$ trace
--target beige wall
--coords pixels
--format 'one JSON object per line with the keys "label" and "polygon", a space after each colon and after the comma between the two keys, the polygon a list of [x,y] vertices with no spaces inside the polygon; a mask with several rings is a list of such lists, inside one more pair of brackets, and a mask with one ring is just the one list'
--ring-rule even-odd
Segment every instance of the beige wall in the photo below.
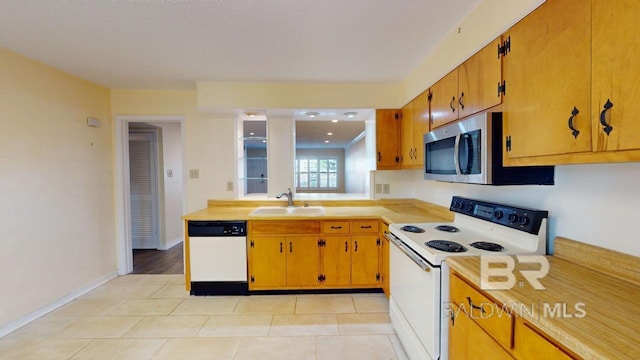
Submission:
{"label": "beige wall", "polygon": [[[0,285],[0,328],[116,272],[116,248],[115,243],[112,123],[110,113],[109,90],[66,74],[6,50],[0,48],[0,150]],[[87,116],[100,119],[101,125],[96,128],[87,126]]]}
{"label": "beige wall", "polygon": [[183,168],[185,172],[191,169],[198,169],[200,177],[196,179],[188,179],[186,187],[187,193],[187,211],[191,212],[206,207],[208,199],[230,199],[234,197],[234,193],[226,190],[226,181],[234,181],[235,175],[235,153],[234,149],[235,115],[207,113],[199,111],[196,105],[196,93],[192,91],[148,90],[112,90],[111,94],[113,115],[179,115],[185,117],[185,143],[186,161]]}

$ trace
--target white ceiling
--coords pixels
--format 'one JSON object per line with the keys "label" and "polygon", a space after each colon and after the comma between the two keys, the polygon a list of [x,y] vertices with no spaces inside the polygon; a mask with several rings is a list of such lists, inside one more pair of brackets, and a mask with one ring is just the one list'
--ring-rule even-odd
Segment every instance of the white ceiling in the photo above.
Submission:
{"label": "white ceiling", "polygon": [[404,79],[480,0],[82,0],[0,0],[0,46],[109,88],[168,89],[195,89],[195,81],[310,82],[396,82]]}

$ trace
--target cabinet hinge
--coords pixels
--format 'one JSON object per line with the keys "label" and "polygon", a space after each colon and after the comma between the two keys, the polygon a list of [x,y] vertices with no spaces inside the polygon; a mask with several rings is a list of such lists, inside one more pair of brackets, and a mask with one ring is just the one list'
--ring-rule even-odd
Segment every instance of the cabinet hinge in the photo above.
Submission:
{"label": "cabinet hinge", "polygon": [[394,113],[394,117],[396,121],[399,120],[399,113],[397,111]]}
{"label": "cabinet hinge", "polygon": [[507,55],[510,51],[510,35],[505,41],[498,45],[498,60],[501,56],[503,57]]}
{"label": "cabinet hinge", "polygon": [[508,152],[512,151],[511,150],[511,137],[509,134],[506,138],[506,142],[505,144],[507,153]]}
{"label": "cabinet hinge", "polygon": [[381,241],[379,237],[378,236],[376,243],[377,246],[380,246],[381,245]]}
{"label": "cabinet hinge", "polygon": [[430,88],[428,91],[427,97],[428,103],[431,103],[432,102],[433,94]]}
{"label": "cabinet hinge", "polygon": [[250,243],[250,247],[252,248],[256,247],[255,246],[254,240],[251,240]]}
{"label": "cabinet hinge", "polygon": [[398,163],[400,162],[400,157],[398,156],[395,157],[395,162]]}
{"label": "cabinet hinge", "polygon": [[380,274],[378,272],[376,275],[376,281],[379,282],[381,277],[380,278]]}
{"label": "cabinet hinge", "polygon": [[326,240],[322,239],[318,239],[318,247],[326,247]]}
{"label": "cabinet hinge", "polygon": [[504,79],[501,84],[499,81],[497,89],[498,91],[498,97],[500,97],[500,95],[506,95],[506,82]]}
{"label": "cabinet hinge", "polygon": [[255,277],[252,275],[250,279],[251,284],[252,283],[255,283]]}
{"label": "cabinet hinge", "polygon": [[323,274],[319,274],[318,277],[318,282],[325,282],[326,280],[326,276]]}

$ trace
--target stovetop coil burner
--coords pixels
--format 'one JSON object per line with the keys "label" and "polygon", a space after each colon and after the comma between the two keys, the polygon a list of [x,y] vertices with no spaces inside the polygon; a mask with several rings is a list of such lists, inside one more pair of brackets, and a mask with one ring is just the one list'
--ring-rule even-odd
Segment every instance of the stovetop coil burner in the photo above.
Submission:
{"label": "stovetop coil burner", "polygon": [[432,240],[425,243],[426,245],[435,249],[447,252],[454,252],[458,253],[467,251],[467,248],[458,243],[450,241],[442,240]]}
{"label": "stovetop coil burner", "polygon": [[436,226],[435,229],[438,230],[446,232],[450,232],[452,233],[461,231],[460,230],[460,229],[456,227],[448,225],[438,225],[440,226]]}
{"label": "stovetop coil burner", "polygon": [[402,227],[401,230],[413,233],[424,233],[425,231],[425,230],[419,227],[411,225],[407,225]]}
{"label": "stovetop coil burner", "polygon": [[498,244],[489,242],[479,241],[477,242],[471,243],[470,246],[471,246],[478,249],[483,250],[494,252],[499,252],[505,249],[504,248],[504,247]]}

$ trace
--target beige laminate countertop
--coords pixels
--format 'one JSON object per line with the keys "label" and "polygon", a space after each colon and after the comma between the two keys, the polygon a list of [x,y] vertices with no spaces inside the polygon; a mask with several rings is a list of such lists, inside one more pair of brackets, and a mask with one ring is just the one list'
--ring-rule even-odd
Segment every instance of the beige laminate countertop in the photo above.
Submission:
{"label": "beige laminate countertop", "polygon": [[[555,341],[584,359],[640,359],[640,284],[591,267],[582,266],[586,263],[571,261],[570,254],[559,256],[547,256],[550,266],[548,274],[539,280],[546,290],[536,290],[525,282],[523,287],[516,285],[512,290],[498,290],[484,291],[498,302],[510,308],[516,308],[515,313],[529,321]],[[480,288],[480,257],[450,257],[446,261],[452,269]],[[566,311],[556,313],[552,317],[550,311],[545,312],[545,303],[552,307],[556,304],[566,304]],[[624,262],[637,270],[638,258],[627,258]],[[577,317],[583,313],[575,309],[583,305],[584,317]],[[605,262],[617,260],[603,258],[595,261]],[[593,256],[593,252],[584,254]],[[518,277],[518,283],[523,277]]]}
{"label": "beige laminate countertop", "polygon": [[250,215],[258,206],[281,206],[281,202],[257,201],[209,201],[208,207],[183,216],[183,220],[317,220],[347,218],[351,219],[366,218],[378,218],[388,223],[448,222],[453,220],[453,214],[447,208],[410,199],[389,201],[379,200],[345,201],[308,201],[310,206],[320,205],[325,207],[325,215]]}

